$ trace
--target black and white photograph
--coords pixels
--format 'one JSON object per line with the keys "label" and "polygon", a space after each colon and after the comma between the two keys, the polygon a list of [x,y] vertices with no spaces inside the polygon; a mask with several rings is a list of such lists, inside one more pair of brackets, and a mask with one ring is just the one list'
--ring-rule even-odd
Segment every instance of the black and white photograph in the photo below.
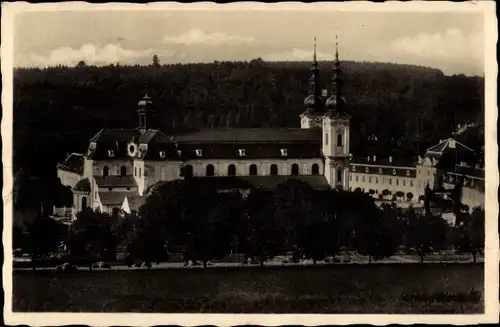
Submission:
{"label": "black and white photograph", "polygon": [[6,323],[49,326],[64,324],[148,326],[167,323],[186,325],[381,323],[458,323],[499,322],[498,167],[496,81],[497,25],[494,2],[370,2],[337,3],[217,3],[93,4],[83,2],[48,4],[2,3],[2,133],[4,228],[4,285]]}

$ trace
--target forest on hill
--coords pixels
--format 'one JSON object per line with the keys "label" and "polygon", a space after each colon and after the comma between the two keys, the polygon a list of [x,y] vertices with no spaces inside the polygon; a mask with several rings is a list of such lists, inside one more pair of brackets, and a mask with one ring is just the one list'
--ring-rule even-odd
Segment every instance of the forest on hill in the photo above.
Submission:
{"label": "forest on hill", "polygon": [[[185,130],[221,127],[300,127],[299,114],[305,110],[303,103],[308,91],[308,79],[310,75],[310,63],[304,62],[287,63],[265,62],[259,59],[248,62],[217,62],[211,63],[138,66],[111,65],[104,67],[89,66],[82,62],[75,67],[30,68],[14,69],[14,169],[23,168],[33,175],[55,174],[55,163],[64,159],[67,153],[85,151],[90,138],[103,127],[116,128],[128,128],[137,126],[136,105],[145,93],[151,96],[158,113],[156,125],[168,134]],[[398,152],[402,155],[415,155],[445,137],[450,137],[455,125],[470,122],[484,123],[484,78],[460,75],[446,76],[437,69],[405,65],[361,62],[342,62],[343,91],[353,118],[351,132],[351,151],[355,156],[377,154],[381,157]],[[320,86],[331,91],[332,62],[320,62]],[[485,143],[479,133],[468,136],[467,145],[478,148]],[[375,134],[377,141],[368,141]]]}

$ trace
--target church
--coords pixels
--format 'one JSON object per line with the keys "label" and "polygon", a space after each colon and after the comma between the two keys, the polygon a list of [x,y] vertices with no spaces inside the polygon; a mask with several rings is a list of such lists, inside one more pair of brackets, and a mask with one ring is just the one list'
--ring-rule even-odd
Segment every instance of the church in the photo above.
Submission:
{"label": "church", "polygon": [[[364,158],[354,157],[350,151],[350,116],[347,102],[342,92],[341,71],[337,44],[328,98],[321,94],[318,79],[319,70],[315,44],[308,94],[304,101],[305,110],[300,116],[300,128],[253,128],[215,129],[171,135],[167,135],[158,129],[151,128],[155,121],[155,112],[152,99],[146,95],[138,103],[138,127],[134,129],[102,129],[90,140],[87,152],[83,154],[73,153],[57,166],[58,176],[64,185],[71,187],[73,194],[73,216],[87,207],[104,212],[112,213],[122,209],[126,212],[136,211],[144,202],[148,192],[161,182],[185,178],[209,178],[217,185],[224,185],[229,180],[239,180],[242,189],[247,187],[270,188],[288,178],[293,177],[309,184],[316,189],[336,189],[364,191],[379,199],[394,200],[397,195],[402,201],[419,203],[427,184],[431,188],[453,188],[457,181],[465,179],[464,188],[469,187],[467,200],[461,200],[471,207],[484,206],[484,167],[470,167],[465,160],[474,151],[453,139],[442,140],[435,146],[428,149],[425,155],[417,160],[403,161],[397,158],[378,158],[374,155]],[[441,162],[448,163],[440,167]],[[468,171],[459,173],[460,169]]]}

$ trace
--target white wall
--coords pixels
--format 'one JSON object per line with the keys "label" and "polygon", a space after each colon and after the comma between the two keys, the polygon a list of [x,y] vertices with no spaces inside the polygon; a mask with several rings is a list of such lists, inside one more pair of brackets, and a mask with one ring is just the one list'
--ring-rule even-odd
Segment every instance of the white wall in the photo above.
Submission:
{"label": "white wall", "polygon": [[63,186],[68,186],[72,188],[84,177],[76,173],[64,170],[58,168],[57,171],[57,175],[61,182]]}
{"label": "white wall", "polygon": [[300,159],[247,159],[243,158],[241,159],[208,159],[190,160],[185,162],[184,166],[189,165],[193,165],[193,176],[206,176],[206,169],[207,165],[211,164],[214,166],[215,176],[228,176],[228,169],[229,165],[234,164],[236,169],[236,176],[248,176],[251,164],[255,164],[257,167],[257,176],[266,176],[270,175],[271,165],[276,164],[278,169],[278,175],[291,175],[292,164],[297,164],[299,168],[299,175],[312,175],[312,165],[316,163],[319,167],[319,175],[323,175],[324,170],[322,158]]}
{"label": "white wall", "polygon": [[414,196],[412,201],[417,202],[420,194],[417,189],[416,184],[416,178],[399,176],[394,176],[375,174],[370,174],[354,172],[350,172],[349,181],[349,186],[353,192],[358,187],[367,192],[371,189],[375,190],[377,195],[382,193],[384,189],[391,191],[393,195],[398,191],[404,192],[406,198],[406,193],[411,192]]}

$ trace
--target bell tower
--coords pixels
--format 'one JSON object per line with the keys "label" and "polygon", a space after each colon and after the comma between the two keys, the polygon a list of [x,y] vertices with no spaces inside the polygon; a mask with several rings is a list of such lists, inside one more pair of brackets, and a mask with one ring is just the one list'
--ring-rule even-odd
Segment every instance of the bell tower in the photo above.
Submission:
{"label": "bell tower", "polygon": [[151,124],[154,124],[154,118],[155,110],[154,110],[151,98],[146,94],[138,103],[138,110],[137,110],[139,122],[138,123],[138,128],[142,134],[148,129],[152,127]]}
{"label": "bell tower", "polygon": [[349,189],[349,171],[350,141],[350,120],[351,116],[346,112],[346,101],[342,94],[342,86],[341,73],[338,49],[338,37],[337,39],[332,81],[332,94],[326,101],[327,112],[323,120],[323,138],[322,151],[325,158],[325,177],[332,188]]}
{"label": "bell tower", "polygon": [[320,91],[318,83],[318,78],[319,72],[317,60],[316,55],[316,37],[314,37],[313,60],[311,71],[311,76],[309,79],[309,95],[305,98],[304,103],[306,110],[300,115],[301,119],[301,129],[317,128],[321,128],[321,122],[323,111],[324,106],[324,102],[320,95]]}

